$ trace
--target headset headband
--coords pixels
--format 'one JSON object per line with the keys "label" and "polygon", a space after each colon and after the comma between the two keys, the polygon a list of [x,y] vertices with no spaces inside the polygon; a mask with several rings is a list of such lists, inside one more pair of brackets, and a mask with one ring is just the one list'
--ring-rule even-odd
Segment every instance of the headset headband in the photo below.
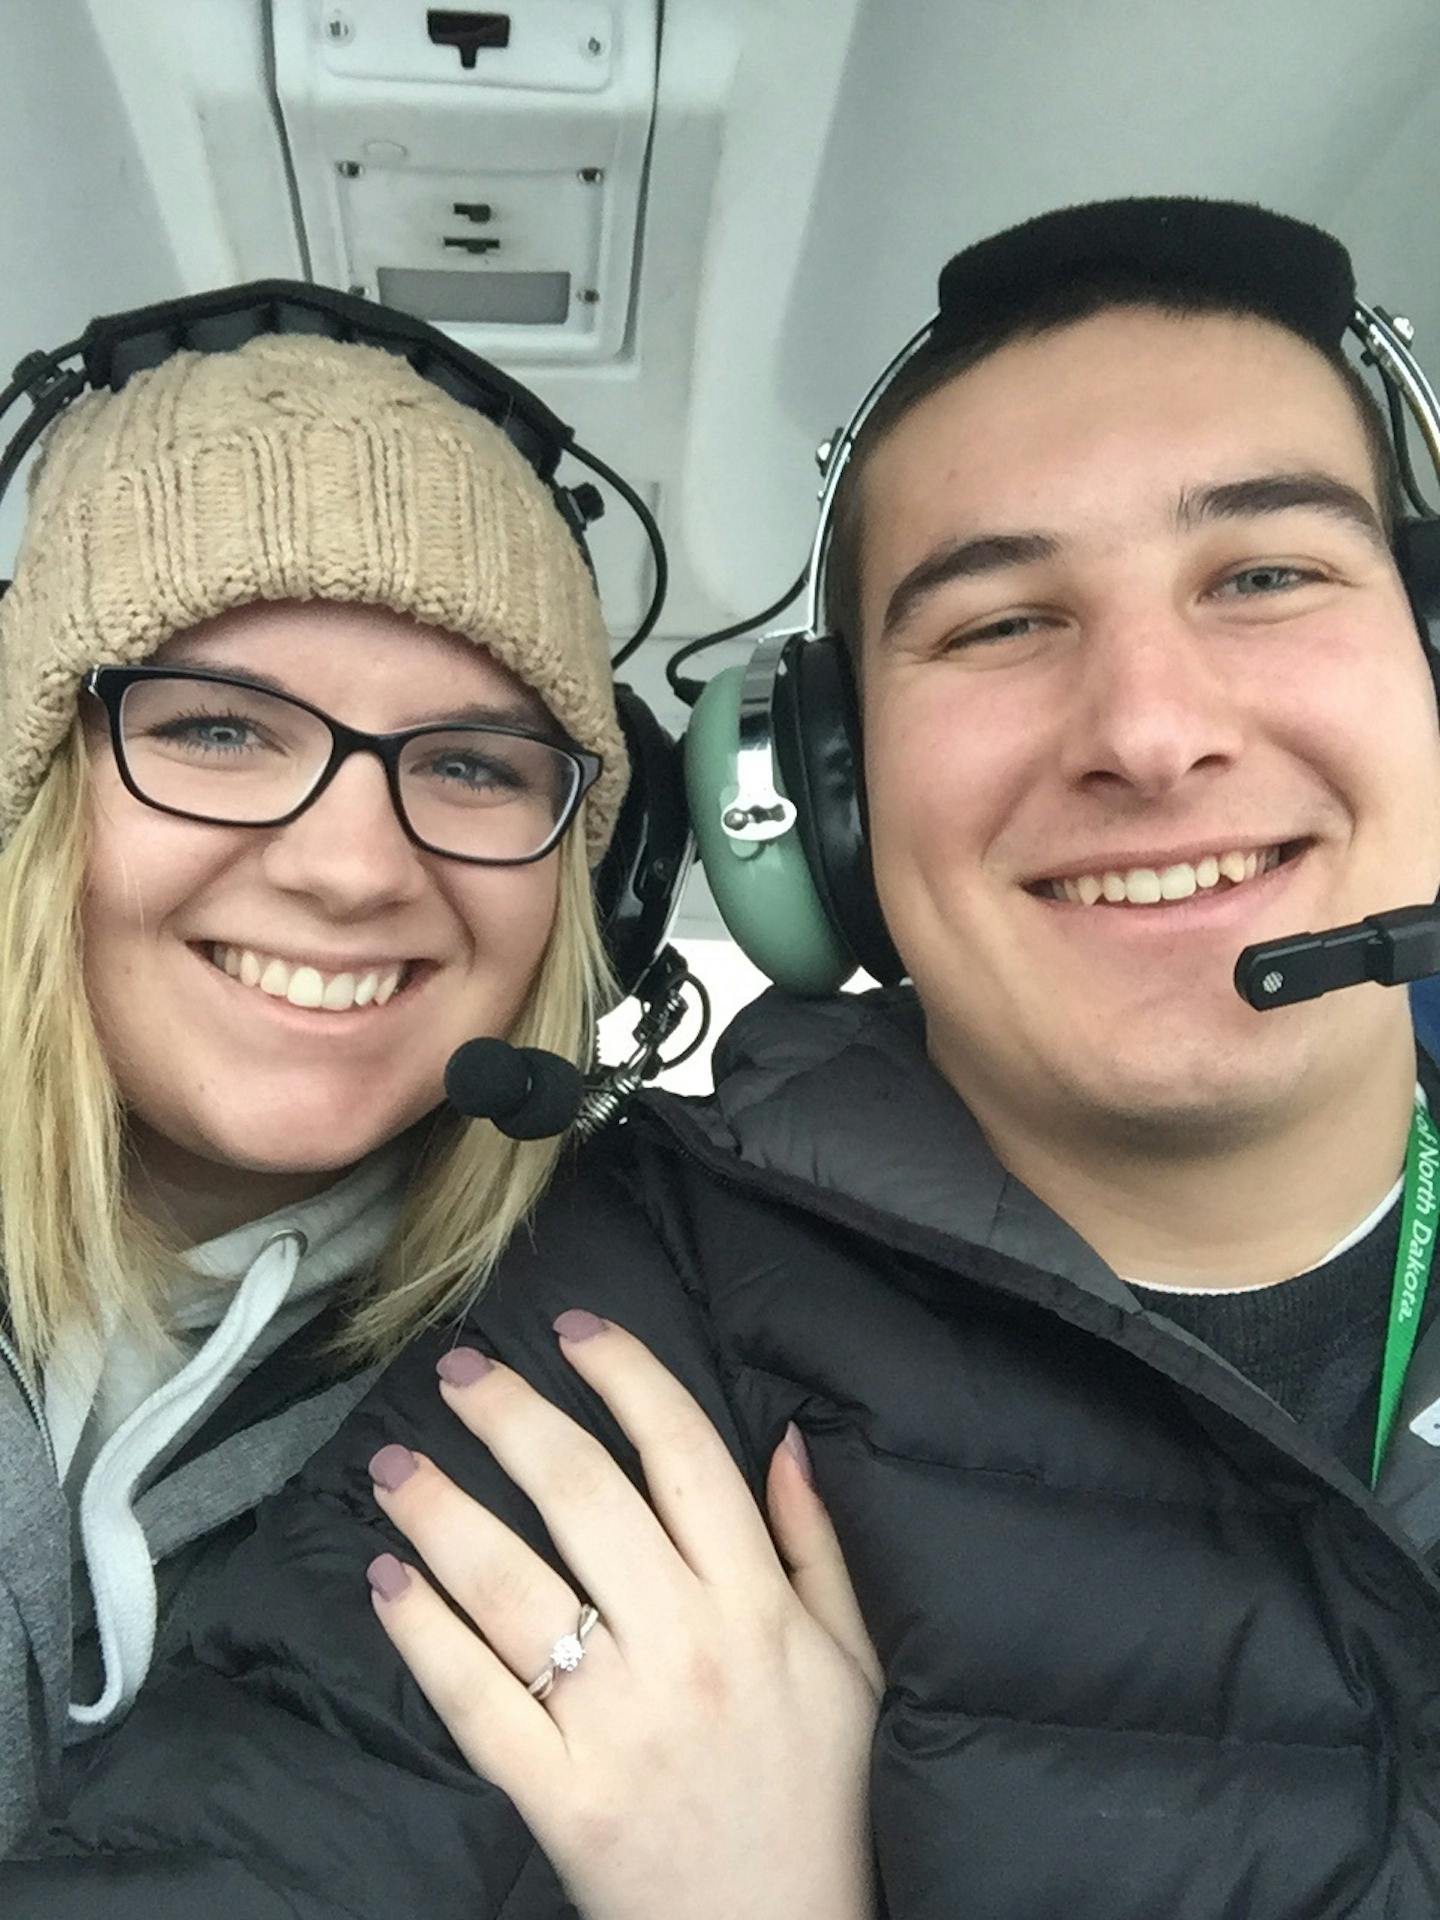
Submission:
{"label": "headset headband", "polygon": [[604,500],[589,482],[570,489],[553,479],[562,455],[570,454],[612,486],[636,516],[651,548],[656,572],[651,602],[637,632],[618,650],[611,665],[623,664],[654,628],[663,607],[669,577],[664,542],[651,512],[633,488],[603,461],[575,440],[572,429],[520,382],[427,323],[365,299],[305,282],[269,280],[199,294],[93,319],[80,337],[55,350],[25,356],[0,397],[0,419],[24,395],[32,401],[32,411],[0,456],[0,500],[29,451],[59,414],[88,388],[119,392],[136,373],[153,368],[179,351],[226,352],[262,335],[303,335],[380,348],[404,358],[421,377],[499,426],[545,484],[593,575],[584,529],[604,512]]}

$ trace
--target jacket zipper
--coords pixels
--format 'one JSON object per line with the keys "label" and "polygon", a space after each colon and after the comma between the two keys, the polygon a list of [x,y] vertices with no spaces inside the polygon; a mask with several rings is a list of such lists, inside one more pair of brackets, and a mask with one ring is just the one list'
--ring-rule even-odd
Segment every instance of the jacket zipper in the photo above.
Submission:
{"label": "jacket zipper", "polygon": [[53,1442],[38,1394],[27,1376],[15,1351],[2,1328],[0,1328],[0,1354],[12,1374],[44,1444],[52,1469],[58,1477],[58,1465]]}
{"label": "jacket zipper", "polygon": [[[896,1229],[892,1244],[879,1229],[827,1203],[823,1190],[800,1187],[793,1177],[746,1167],[742,1171],[704,1136],[695,1139],[692,1127],[654,1102],[646,1104],[645,1114],[679,1153],[723,1186],[798,1208],[803,1214],[863,1235],[884,1249],[907,1252],[944,1271],[986,1286],[944,1257],[943,1251],[925,1244],[930,1236],[907,1233],[899,1216],[886,1223]],[[1201,1383],[1184,1380],[1155,1368],[1162,1376],[1204,1397],[1230,1417],[1240,1417],[1256,1436],[1277,1448],[1295,1465],[1321,1482],[1331,1494],[1338,1494],[1360,1513],[1403,1558],[1420,1582],[1434,1608],[1440,1601],[1440,1578],[1373,1496],[1357,1498],[1354,1490],[1297,1453],[1285,1435],[1270,1430],[1207,1391]],[[1123,1343],[1114,1341],[1144,1365],[1152,1364]],[[1112,1338],[1097,1329],[1089,1329],[1097,1338]]]}

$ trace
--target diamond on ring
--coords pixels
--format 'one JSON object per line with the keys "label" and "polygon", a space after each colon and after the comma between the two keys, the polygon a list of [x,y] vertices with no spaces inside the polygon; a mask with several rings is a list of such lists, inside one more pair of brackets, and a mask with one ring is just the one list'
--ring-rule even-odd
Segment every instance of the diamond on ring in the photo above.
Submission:
{"label": "diamond on ring", "polygon": [[598,1611],[591,1605],[582,1609],[574,1631],[562,1636],[553,1644],[548,1662],[541,1672],[528,1686],[527,1691],[538,1701],[544,1701],[551,1691],[558,1673],[572,1673],[581,1665],[585,1652],[585,1641],[599,1620]]}
{"label": "diamond on ring", "polygon": [[584,1654],[584,1647],[577,1634],[568,1634],[556,1641],[551,1653],[551,1665],[559,1671],[572,1672],[579,1666]]}

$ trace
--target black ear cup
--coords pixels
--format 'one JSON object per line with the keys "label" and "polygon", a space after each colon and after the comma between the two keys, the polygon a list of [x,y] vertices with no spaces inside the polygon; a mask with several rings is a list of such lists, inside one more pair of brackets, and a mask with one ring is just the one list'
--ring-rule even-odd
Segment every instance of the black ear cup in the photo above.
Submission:
{"label": "black ear cup", "polygon": [[597,910],[606,950],[623,997],[633,991],[661,949],[688,869],[691,847],[680,750],[636,693],[627,686],[616,684],[617,708],[631,763],[631,779],[610,846],[593,879]]}
{"label": "black ear cup", "polygon": [[857,694],[847,649],[838,638],[799,639],[787,648],[772,707],[776,752],[784,786],[797,808],[796,830],[825,912],[860,966],[883,984],[895,984],[905,973],[884,922],[874,884],[863,783],[863,755]]}
{"label": "black ear cup", "polygon": [[1394,547],[1396,561],[1427,656],[1440,698],[1440,518],[1426,518],[1403,522],[1397,531]]}

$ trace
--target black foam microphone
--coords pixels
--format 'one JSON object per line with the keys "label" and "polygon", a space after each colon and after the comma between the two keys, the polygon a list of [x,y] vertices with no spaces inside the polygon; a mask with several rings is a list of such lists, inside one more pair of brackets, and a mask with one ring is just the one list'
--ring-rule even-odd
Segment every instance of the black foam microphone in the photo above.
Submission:
{"label": "black foam microphone", "polygon": [[575,1122],[584,1095],[584,1082],[576,1065],[560,1056],[537,1048],[518,1048],[499,1038],[477,1038],[462,1045],[450,1058],[443,1077],[448,1103],[466,1117],[491,1120],[500,1131],[516,1140],[532,1140],[560,1135]]}
{"label": "black foam microphone", "polygon": [[1391,986],[1404,984],[1440,973],[1440,905],[1405,908],[1370,916],[1358,923],[1246,947],[1238,958],[1233,977],[1238,994],[1261,1011],[1309,1000],[1337,989],[1369,982]]}

